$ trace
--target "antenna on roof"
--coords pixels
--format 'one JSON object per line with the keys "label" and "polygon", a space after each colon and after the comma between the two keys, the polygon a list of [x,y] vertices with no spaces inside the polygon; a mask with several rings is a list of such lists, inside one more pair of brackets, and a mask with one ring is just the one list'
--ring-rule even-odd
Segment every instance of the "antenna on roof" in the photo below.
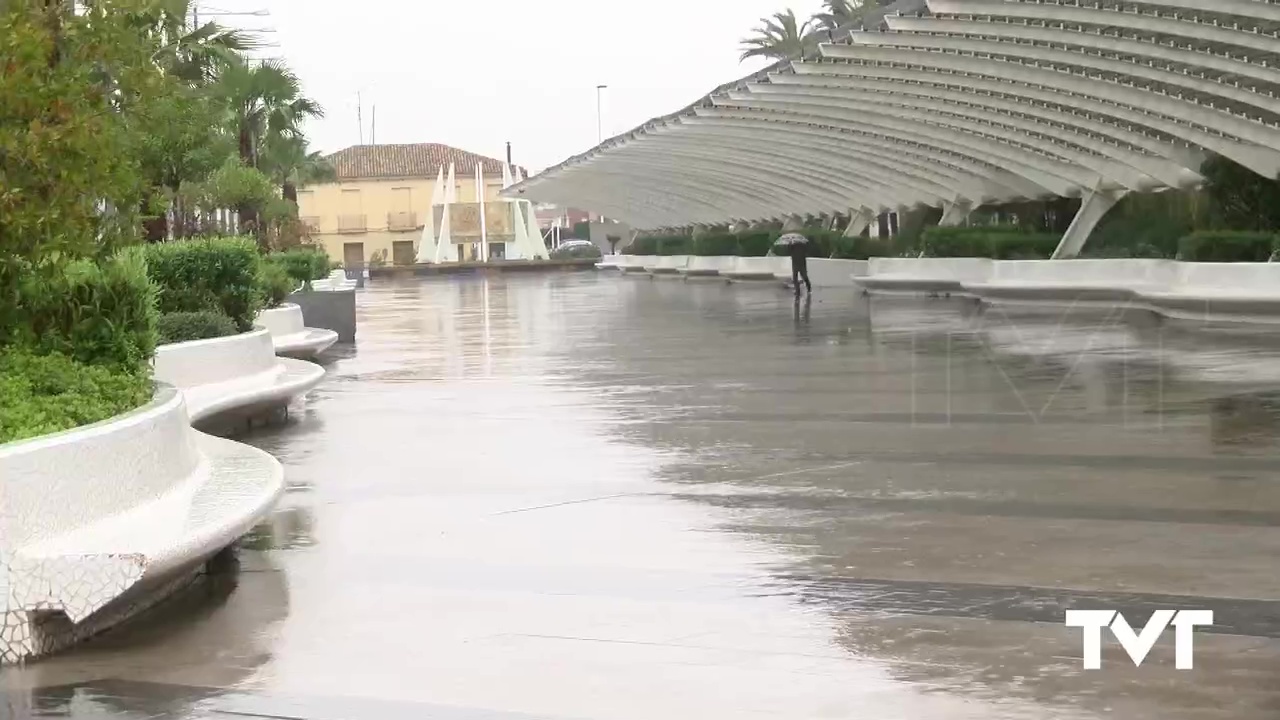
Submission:
{"label": "antenna on roof", "polygon": [[376,146],[376,104],[372,106],[371,134],[371,144]]}
{"label": "antenna on roof", "polygon": [[358,107],[357,108],[357,115],[359,130],[359,141],[360,145],[364,145],[363,132],[362,107],[362,100],[361,95],[358,91],[357,96]]}

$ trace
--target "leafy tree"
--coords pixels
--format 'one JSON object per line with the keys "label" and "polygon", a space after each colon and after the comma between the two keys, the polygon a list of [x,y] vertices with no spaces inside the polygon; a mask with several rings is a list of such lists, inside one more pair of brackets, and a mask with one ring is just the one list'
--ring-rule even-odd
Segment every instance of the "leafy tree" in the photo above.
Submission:
{"label": "leafy tree", "polygon": [[263,168],[272,179],[281,189],[281,198],[296,204],[298,188],[314,183],[335,181],[337,177],[335,168],[323,156],[321,152],[308,152],[306,139],[300,135],[274,135],[267,139],[262,162]]}
{"label": "leafy tree", "polygon": [[1237,230],[1280,230],[1280,181],[1261,176],[1225,157],[1214,155],[1204,162],[1200,172],[1206,179],[1205,190],[1209,198],[1211,210],[1218,222],[1226,227]]}
{"label": "leafy tree", "polygon": [[741,61],[756,57],[779,59],[790,59],[799,58],[817,46],[817,39],[812,32],[814,20],[809,20],[801,23],[792,9],[776,13],[770,17],[762,18],[752,34],[741,41],[744,50],[740,57]]}

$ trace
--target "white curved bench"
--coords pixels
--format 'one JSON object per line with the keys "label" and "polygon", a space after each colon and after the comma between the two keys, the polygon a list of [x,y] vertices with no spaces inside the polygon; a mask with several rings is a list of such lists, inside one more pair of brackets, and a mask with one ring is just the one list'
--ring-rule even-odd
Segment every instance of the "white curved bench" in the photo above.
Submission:
{"label": "white curved bench", "polygon": [[345,270],[341,269],[337,269],[332,271],[330,275],[326,278],[312,282],[312,289],[317,291],[346,290],[356,289],[359,281],[348,279]]}
{"label": "white curved bench", "polygon": [[0,446],[0,625],[0,664],[14,663],[55,652],[141,612],[183,584],[210,557],[240,538],[269,513],[283,490],[283,469],[273,457],[255,448],[199,433],[191,428],[182,394],[161,384],[151,404],[118,418],[67,432]]}
{"label": "white curved bench", "polygon": [[620,269],[619,263],[621,262],[623,256],[617,255],[604,255],[601,259],[595,266],[597,270],[616,270]]}
{"label": "white curved bench", "polygon": [[[854,277],[866,276],[868,262],[859,260],[831,258],[808,258],[807,267],[811,282],[814,287],[854,287]],[[785,279],[789,283],[791,279],[789,264],[785,273]]]}
{"label": "white curved bench", "polygon": [[680,271],[688,266],[690,260],[690,256],[684,255],[675,255],[671,256],[659,256],[655,258],[652,264],[645,267],[645,271],[654,276],[658,276],[679,277]]}
{"label": "white curved bench", "polygon": [[1175,278],[1178,270],[1176,261],[1156,259],[1072,259],[1062,260],[993,261],[990,278],[984,281],[963,283],[964,289],[989,304],[1112,306],[1132,302],[1143,292],[1167,288]]}
{"label": "white curved bench", "polygon": [[255,325],[267,329],[270,334],[276,355],[305,359],[314,357],[330,347],[338,341],[338,334],[330,329],[306,328],[301,307],[295,304],[284,304],[279,307],[261,311],[255,320]]}
{"label": "white curved bench", "polygon": [[789,258],[778,256],[744,257],[735,257],[733,265],[729,271],[720,273],[731,282],[751,282],[766,281],[775,282],[781,279],[790,277],[790,267]]}
{"label": "white curved bench", "polygon": [[253,331],[233,336],[166,345],[158,347],[154,363],[156,380],[173,385],[183,392],[193,422],[232,410],[286,406],[293,398],[303,395],[321,381],[325,373],[323,367],[301,360],[277,357],[270,333],[263,327]]}
{"label": "white curved bench", "polygon": [[1178,263],[1173,280],[1166,288],[1148,290],[1140,293],[1141,300],[1156,312],[1176,322],[1199,324],[1229,325],[1268,325],[1280,323],[1280,263]]}
{"label": "white curved bench", "polygon": [[687,279],[710,278],[717,278],[723,273],[732,270],[736,256],[691,256],[686,266],[677,270]]}
{"label": "white curved bench", "polygon": [[619,265],[619,269],[625,274],[640,273],[645,272],[645,267],[654,264],[658,256],[622,255]]}
{"label": "white curved bench", "polygon": [[897,295],[912,295],[967,294],[963,284],[986,282],[990,276],[992,261],[984,258],[873,258],[869,261],[867,276],[859,278],[858,283],[870,294]]}

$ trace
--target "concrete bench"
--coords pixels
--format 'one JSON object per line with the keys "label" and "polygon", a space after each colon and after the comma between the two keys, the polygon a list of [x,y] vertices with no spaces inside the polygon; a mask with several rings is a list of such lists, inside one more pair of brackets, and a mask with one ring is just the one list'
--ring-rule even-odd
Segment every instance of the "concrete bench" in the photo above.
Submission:
{"label": "concrete bench", "polygon": [[1248,325],[1280,323],[1280,263],[1178,263],[1173,280],[1166,288],[1144,290],[1139,296],[1151,309],[1176,322],[1202,323],[1227,325],[1242,324]]}
{"label": "concrete bench", "polygon": [[253,331],[233,336],[166,345],[158,347],[154,362],[156,380],[177,387],[185,397],[189,413],[193,422],[234,410],[252,411],[287,406],[292,399],[303,395],[319,383],[325,373],[322,367],[306,361],[276,356],[271,334],[263,327]]}
{"label": "concrete bench", "polygon": [[332,330],[305,327],[302,308],[295,304],[284,304],[279,307],[261,311],[255,320],[255,325],[268,329],[277,355],[302,359],[313,358],[333,345],[338,339],[338,333]]}
{"label": "concrete bench", "polygon": [[763,281],[774,282],[790,277],[790,267],[788,258],[777,256],[765,256],[761,257],[735,257],[732,267],[727,271],[719,273],[731,282],[759,282]]}
{"label": "concrete bench", "polygon": [[312,282],[312,289],[319,291],[342,290],[349,290],[356,289],[359,283],[359,280],[348,279],[345,270],[338,269],[331,272],[330,276],[326,278]]}
{"label": "concrete bench", "polygon": [[732,270],[736,260],[736,256],[691,256],[686,266],[677,270],[687,279],[719,278],[721,274]]}
{"label": "concrete bench", "polygon": [[646,267],[651,266],[656,262],[657,256],[623,255],[619,264],[619,269],[625,274],[644,273]]}
{"label": "concrete bench", "polygon": [[1061,260],[997,261],[993,263],[990,278],[984,281],[962,283],[965,290],[990,304],[1062,305],[1097,305],[1110,306],[1133,302],[1141,292],[1167,288],[1177,275],[1177,263],[1169,260],[1147,259]]}
{"label": "concrete bench", "polygon": [[[859,260],[828,258],[809,258],[807,262],[807,268],[813,287],[854,287],[854,277],[866,276],[868,262]],[[789,260],[781,276],[789,285],[791,278]]]}
{"label": "concrete bench", "polygon": [[869,261],[867,274],[858,279],[858,283],[870,294],[941,295],[967,294],[963,284],[986,282],[990,276],[992,261],[984,258],[874,258]]}
{"label": "concrete bench", "polygon": [[643,268],[651,275],[656,276],[679,277],[681,270],[687,267],[690,261],[690,256],[684,255],[675,255],[673,256],[659,256],[655,258],[653,263]]}
{"label": "concrete bench", "polygon": [[240,538],[269,513],[283,490],[283,470],[274,457],[254,448],[193,431],[181,392],[162,384],[149,406],[111,420],[67,432],[0,446],[0,631],[0,664],[16,663],[53,653],[131,618],[188,583],[210,557]]}
{"label": "concrete bench", "polygon": [[623,256],[617,255],[604,255],[601,259],[595,266],[597,270],[619,270]]}

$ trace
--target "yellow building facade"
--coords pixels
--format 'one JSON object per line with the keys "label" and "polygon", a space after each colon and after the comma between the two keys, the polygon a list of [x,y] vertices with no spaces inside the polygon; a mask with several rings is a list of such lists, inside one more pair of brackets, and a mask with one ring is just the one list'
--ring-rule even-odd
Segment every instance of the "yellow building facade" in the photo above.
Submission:
{"label": "yellow building facade", "polygon": [[330,258],[349,267],[388,264],[413,264],[432,203],[439,171],[453,164],[458,169],[454,191],[458,203],[478,203],[474,174],[477,163],[484,167],[486,202],[502,202],[499,194],[503,188],[502,161],[440,144],[353,146],[327,157],[339,177],[335,182],[310,185],[298,190],[299,216],[309,227],[313,241],[325,249]]}

